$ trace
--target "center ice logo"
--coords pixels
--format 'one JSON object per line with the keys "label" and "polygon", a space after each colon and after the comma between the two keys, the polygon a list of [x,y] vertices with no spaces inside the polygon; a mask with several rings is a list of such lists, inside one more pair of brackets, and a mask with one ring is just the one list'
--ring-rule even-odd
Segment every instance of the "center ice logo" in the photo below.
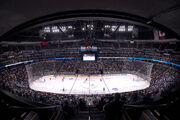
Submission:
{"label": "center ice logo", "polygon": [[118,88],[112,88],[113,91],[118,91]]}
{"label": "center ice logo", "polygon": [[[84,79],[82,83],[81,82],[81,87],[87,89],[89,89],[89,87],[92,88],[92,89],[97,87],[99,83],[98,84],[97,80],[94,80],[90,78],[85,78],[85,81]],[[81,78],[83,79],[83,77]]]}

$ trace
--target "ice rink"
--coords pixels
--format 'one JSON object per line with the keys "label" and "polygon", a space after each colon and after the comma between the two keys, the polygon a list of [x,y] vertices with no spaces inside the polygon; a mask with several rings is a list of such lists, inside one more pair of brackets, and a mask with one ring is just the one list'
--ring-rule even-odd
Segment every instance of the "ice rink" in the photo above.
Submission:
{"label": "ice rink", "polygon": [[146,80],[136,75],[132,74],[109,74],[107,75],[81,75],[64,75],[56,76],[52,75],[41,77],[40,79],[36,80],[31,83],[29,83],[30,88],[37,91],[49,92],[53,93],[64,94],[107,94],[119,92],[119,93],[124,92],[139,90],[149,87],[150,83]]}

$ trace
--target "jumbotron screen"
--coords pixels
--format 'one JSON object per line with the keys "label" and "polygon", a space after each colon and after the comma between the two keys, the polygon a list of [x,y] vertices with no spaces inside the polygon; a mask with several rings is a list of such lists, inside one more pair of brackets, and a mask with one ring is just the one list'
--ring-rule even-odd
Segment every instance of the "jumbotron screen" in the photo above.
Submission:
{"label": "jumbotron screen", "polygon": [[84,54],[83,57],[83,61],[95,61],[95,54]]}

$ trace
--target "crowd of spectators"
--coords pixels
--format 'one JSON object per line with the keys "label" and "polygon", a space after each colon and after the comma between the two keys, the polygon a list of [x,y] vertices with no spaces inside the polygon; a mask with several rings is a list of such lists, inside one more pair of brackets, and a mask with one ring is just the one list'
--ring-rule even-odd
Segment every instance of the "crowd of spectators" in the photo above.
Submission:
{"label": "crowd of spectators", "polygon": [[[28,50],[19,50],[19,48],[13,48],[16,50],[10,51],[4,52],[4,53],[0,55],[0,61],[1,65],[5,65],[23,61],[35,59],[53,58],[64,57],[79,57],[81,56],[80,47],[77,47],[77,45],[73,46],[72,47],[73,43],[71,46],[61,46],[61,49],[32,49],[32,47]],[[172,49],[168,49],[160,50],[157,48],[138,48],[120,47],[120,45],[119,43],[119,47],[113,47],[116,45],[112,44],[112,45],[108,43],[107,47],[106,48],[105,43],[103,43],[102,46],[100,46],[99,45],[97,54],[99,57],[108,56],[112,56],[117,57],[115,56],[126,57],[133,57],[148,58],[152,59],[163,60],[169,62],[179,63],[180,56]],[[117,43],[116,46],[118,45]]]}
{"label": "crowd of spectators", "polygon": [[[94,95],[73,95],[69,94],[67,95],[36,91],[29,88],[30,77],[34,77],[34,80],[47,75],[58,75],[83,74],[87,75],[92,74],[111,74],[131,72],[144,75],[150,78],[150,87],[143,90],[128,92],[120,93],[118,97],[124,103],[120,103],[120,108],[122,104],[140,104],[145,103],[150,104],[154,101],[161,98],[166,96],[177,87],[180,85],[179,81],[180,77],[179,68],[174,66],[162,63],[133,60],[121,59],[99,59],[95,61],[83,61],[79,59],[73,60],[55,60],[37,61],[32,63],[22,64],[14,66],[7,67],[0,70],[0,89],[7,90],[13,95],[18,96],[23,99],[38,103],[50,105],[61,105],[65,111],[69,111],[65,115],[66,118],[74,116],[75,112],[78,112],[78,110],[86,110],[88,105],[95,107],[102,111],[110,113],[112,107],[117,97],[113,99],[114,94]],[[1,66],[23,61],[35,59],[51,58],[60,57],[81,57],[80,48],[75,48],[70,48],[57,49],[41,50],[27,50],[16,52],[14,51],[10,52],[6,52],[0,55],[0,62]],[[180,56],[172,54],[174,51],[166,49],[165,50],[136,48],[126,48],[118,47],[114,50],[112,45],[112,47],[102,47],[98,49],[97,55],[100,57],[112,57],[110,56],[119,57],[135,57],[155,59],[177,63]]]}
{"label": "crowd of spectators", "polygon": [[[27,69],[27,64],[18,65],[1,69],[0,77],[1,81],[0,83],[0,87],[9,91],[14,94],[22,97],[27,98],[32,101],[41,103],[50,104],[64,104],[66,100],[70,103],[76,102],[76,104],[83,100],[87,102],[89,96],[93,96],[92,101],[97,100],[94,104],[98,105],[98,103],[106,103],[111,100],[111,95],[64,95],[60,94],[50,93],[35,91],[29,88],[28,77],[28,70],[33,71],[31,75],[41,77],[45,75],[70,74],[104,74],[114,72],[119,73],[124,70],[138,70],[138,64],[137,63],[133,65],[131,61],[126,61],[122,62],[114,60],[109,61],[107,60],[103,60],[92,62],[83,62],[80,60],[50,60],[52,61],[37,62],[29,64]],[[145,89],[131,92],[121,93],[121,97],[126,98],[125,104],[136,104],[142,102],[147,99],[147,95],[151,99],[156,96],[162,94],[160,93],[169,91],[180,83],[178,81],[179,74],[177,69],[172,66],[156,63],[152,63],[154,64],[152,69],[151,76],[151,82],[149,87]],[[142,66],[142,62],[139,66]]]}

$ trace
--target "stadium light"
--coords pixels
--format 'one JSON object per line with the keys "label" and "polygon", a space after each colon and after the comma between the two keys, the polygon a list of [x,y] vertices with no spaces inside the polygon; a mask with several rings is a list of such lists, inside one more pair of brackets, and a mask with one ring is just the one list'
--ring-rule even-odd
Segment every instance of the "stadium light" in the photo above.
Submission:
{"label": "stadium light", "polygon": [[92,24],[88,24],[87,27],[88,29],[93,30],[94,29],[94,25]]}
{"label": "stadium light", "polygon": [[70,29],[74,28],[71,26],[66,27],[69,29]]}
{"label": "stadium light", "polygon": [[134,26],[130,25],[128,26],[128,30],[129,32],[133,31]]}
{"label": "stadium light", "polygon": [[46,27],[44,27],[44,32],[46,33],[50,33],[50,27],[48,26]]}
{"label": "stadium light", "polygon": [[111,31],[114,32],[117,28],[118,27],[114,25],[112,26],[111,27]]}
{"label": "stadium light", "polygon": [[104,28],[106,28],[106,29],[111,27],[109,26],[111,25],[105,25]]}
{"label": "stadium light", "polygon": [[66,26],[62,26],[58,27],[60,28],[62,32],[66,32],[67,30]]}
{"label": "stadium light", "polygon": [[52,26],[52,31],[53,33],[57,33],[60,32],[60,31],[57,26]]}
{"label": "stadium light", "polygon": [[125,25],[121,25],[120,24],[119,29],[120,32],[125,31]]}
{"label": "stadium light", "polygon": [[83,31],[87,30],[83,27],[82,30]]}

